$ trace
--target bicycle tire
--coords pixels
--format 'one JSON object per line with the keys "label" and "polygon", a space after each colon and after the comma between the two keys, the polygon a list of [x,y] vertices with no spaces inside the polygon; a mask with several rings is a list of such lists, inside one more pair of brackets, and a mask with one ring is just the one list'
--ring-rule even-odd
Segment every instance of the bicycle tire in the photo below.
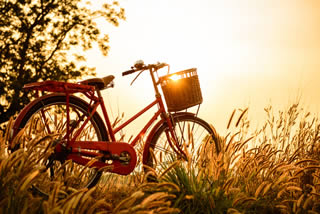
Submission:
{"label": "bicycle tire", "polygon": [[[177,136],[179,141],[178,143],[183,147],[183,143],[191,143],[187,140],[193,141],[194,145],[193,150],[191,145],[191,150],[186,153],[189,155],[189,160],[195,162],[199,160],[196,156],[198,151],[197,150],[201,149],[201,145],[206,142],[214,143],[214,150],[217,155],[220,150],[220,148],[215,131],[211,127],[206,121],[191,114],[178,114],[173,116],[173,125]],[[152,138],[150,143],[150,147],[146,157],[146,165],[156,170],[157,173],[162,170],[166,169],[171,163],[179,158],[176,152],[174,152],[167,141],[167,138],[164,132],[169,129],[167,123],[164,122],[158,129]],[[187,139],[187,135],[188,136],[198,137],[195,139]],[[151,176],[146,179],[153,181],[155,177]],[[198,129],[202,129],[203,133],[198,133]],[[185,152],[187,151],[184,148],[181,149]],[[205,137],[212,137],[209,140]],[[188,128],[191,124],[193,128]],[[146,167],[145,172],[149,171]],[[192,135],[190,135],[190,131],[192,131]]]}
{"label": "bicycle tire", "polygon": [[[58,135],[64,132],[63,128],[64,120],[65,111],[62,110],[66,107],[66,96],[62,94],[63,95],[49,96],[34,104],[24,116],[21,121],[18,128],[20,130],[26,127],[29,132],[24,134],[28,137],[28,142],[23,142],[24,146],[28,146],[27,144],[32,142],[36,138],[40,138],[53,133],[45,133],[50,127],[61,128],[60,130],[52,130]],[[52,181],[59,180],[63,182],[66,186],[76,188],[74,189],[85,188],[90,188],[96,185],[102,174],[102,172],[95,169],[79,165],[73,162],[66,164],[60,160],[60,165],[55,159],[53,164],[41,174],[43,177],[43,183],[33,185],[33,189],[41,195],[48,196],[54,187]],[[90,138],[99,141],[108,141],[108,135],[103,121],[97,112],[95,112],[88,123],[83,130],[88,132],[90,128]],[[84,117],[88,116],[89,105],[81,99],[70,95],[69,100],[70,119],[75,119],[80,118],[80,113]],[[84,175],[88,175],[88,179],[82,182],[82,179],[71,182],[75,172],[73,169],[84,170]],[[53,175],[60,173],[63,171],[63,177],[70,180],[61,180],[61,176]],[[49,142],[44,140],[42,147],[46,148]],[[48,159],[43,162],[39,161],[40,165],[47,164],[49,160]],[[41,119],[43,112],[47,118],[41,122]],[[14,147],[13,151],[22,146],[18,144]],[[88,137],[87,135],[81,133],[79,137]],[[91,131],[95,131],[95,137],[91,132]],[[63,160],[64,157],[58,157]],[[60,120],[62,121],[55,121],[55,119]],[[57,113],[61,113],[60,117]],[[45,128],[47,124],[49,128]],[[23,140],[27,140],[26,136]],[[48,115],[52,113],[54,115]]]}

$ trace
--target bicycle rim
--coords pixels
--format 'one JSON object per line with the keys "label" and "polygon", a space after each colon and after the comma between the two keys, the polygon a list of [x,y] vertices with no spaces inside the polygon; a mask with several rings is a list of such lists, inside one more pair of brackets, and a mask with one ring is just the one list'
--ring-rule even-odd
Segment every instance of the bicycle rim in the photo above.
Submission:
{"label": "bicycle rim", "polygon": [[[21,145],[24,149],[32,149],[33,155],[36,155],[37,167],[41,168],[41,173],[40,178],[33,186],[33,190],[47,197],[53,190],[57,184],[63,184],[64,187],[77,189],[82,188],[89,188],[95,185],[101,176],[101,172],[96,169],[83,166],[66,159],[67,152],[56,155],[54,151],[55,144],[59,142],[66,134],[67,119],[66,112],[66,96],[58,96],[45,99],[33,106],[25,116],[20,124],[19,129],[24,128]],[[99,115],[95,113],[76,140],[99,141],[107,141],[108,139],[103,127],[104,125]],[[70,97],[69,109],[70,121],[69,126],[73,126],[71,136],[76,132],[88,116],[87,112],[89,108],[87,104],[79,99],[75,99],[74,97]]]}

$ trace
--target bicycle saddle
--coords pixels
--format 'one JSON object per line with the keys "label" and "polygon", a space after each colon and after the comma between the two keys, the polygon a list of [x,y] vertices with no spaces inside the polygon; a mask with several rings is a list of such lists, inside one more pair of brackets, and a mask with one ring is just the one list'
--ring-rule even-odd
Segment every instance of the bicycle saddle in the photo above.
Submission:
{"label": "bicycle saddle", "polygon": [[97,89],[102,90],[110,87],[114,87],[113,86],[112,82],[115,77],[112,75],[108,75],[108,76],[101,78],[93,78],[81,81],[81,82],[78,83],[88,85],[95,86]]}

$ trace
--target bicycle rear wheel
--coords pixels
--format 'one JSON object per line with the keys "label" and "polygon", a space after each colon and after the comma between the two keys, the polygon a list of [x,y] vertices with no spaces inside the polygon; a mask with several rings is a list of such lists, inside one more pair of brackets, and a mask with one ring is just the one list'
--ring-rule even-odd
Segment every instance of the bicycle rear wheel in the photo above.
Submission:
{"label": "bicycle rear wheel", "polygon": [[[210,152],[219,153],[220,149],[216,134],[207,122],[191,114],[180,114],[173,116],[173,124],[176,135],[178,142],[177,142],[180,147],[185,153],[187,157],[188,162],[194,166],[198,165],[203,165],[205,161],[209,161],[201,158],[202,154],[206,151],[205,145],[212,145],[213,147]],[[150,144],[150,148],[147,154],[147,166],[154,168],[158,172],[163,170],[169,166],[172,162],[178,159],[181,159],[173,149],[169,145],[166,132],[170,131],[169,130],[167,123],[163,123],[157,131],[152,139]]]}
{"label": "bicycle rear wheel", "polygon": [[[19,129],[23,129],[22,138],[14,148],[14,151],[20,147],[27,149],[32,149],[33,155],[37,155],[37,167],[42,168],[40,177],[34,185],[33,188],[39,193],[46,196],[54,189],[55,181],[60,182],[66,186],[71,187],[76,189],[93,187],[98,181],[101,176],[101,172],[96,169],[83,166],[66,160],[67,151],[57,154],[54,151],[55,144],[61,141],[66,136],[67,119],[67,115],[66,111],[67,107],[66,98],[64,95],[58,95],[45,98],[33,105],[20,122]],[[82,100],[74,96],[70,96],[69,105],[69,126],[73,131],[69,134],[72,136],[81,126],[88,116],[89,105]],[[108,141],[108,136],[103,122],[97,111],[91,118],[76,140],[97,141]]]}

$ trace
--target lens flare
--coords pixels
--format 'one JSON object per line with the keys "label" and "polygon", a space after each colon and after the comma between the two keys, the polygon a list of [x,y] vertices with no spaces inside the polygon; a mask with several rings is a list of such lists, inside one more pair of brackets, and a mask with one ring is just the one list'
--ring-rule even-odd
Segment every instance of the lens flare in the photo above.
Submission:
{"label": "lens flare", "polygon": [[176,74],[175,74],[171,76],[170,77],[171,80],[176,81],[180,79],[180,77]]}

